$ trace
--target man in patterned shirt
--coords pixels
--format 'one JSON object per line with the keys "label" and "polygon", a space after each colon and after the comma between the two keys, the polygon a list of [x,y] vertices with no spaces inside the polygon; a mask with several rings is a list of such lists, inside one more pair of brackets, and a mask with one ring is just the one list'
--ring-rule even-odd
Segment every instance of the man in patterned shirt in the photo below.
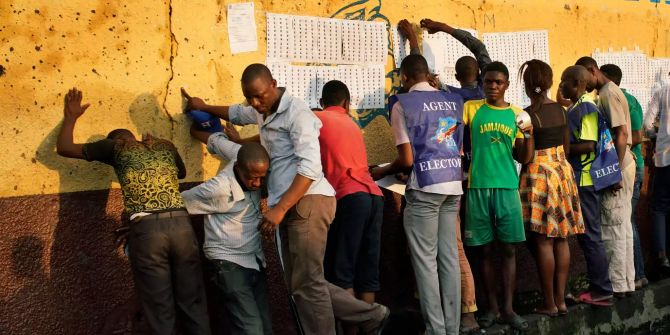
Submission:
{"label": "man in patterned shirt", "polygon": [[139,142],[128,129],[115,129],[104,139],[93,143],[79,144],[73,142],[73,134],[76,121],[90,105],[81,105],[82,92],[74,88],[65,96],[64,118],[57,142],[57,152],[61,156],[105,163],[114,167],[123,195],[125,211],[130,217],[131,224],[128,239],[130,264],[144,314],[154,334],[174,334],[178,333],[176,317],[179,308],[181,330],[185,334],[201,335],[211,334],[200,262],[198,244],[180,193],[178,179],[186,176],[185,167],[175,147],[171,142],[147,135]]}

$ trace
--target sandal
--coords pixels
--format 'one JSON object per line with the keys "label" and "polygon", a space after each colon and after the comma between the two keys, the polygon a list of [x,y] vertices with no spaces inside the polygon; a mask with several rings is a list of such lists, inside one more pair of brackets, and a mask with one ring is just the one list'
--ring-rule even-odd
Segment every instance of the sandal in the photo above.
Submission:
{"label": "sandal", "polygon": [[569,313],[567,308],[564,310],[559,309],[558,312],[558,316],[565,316],[569,314],[567,313]]}
{"label": "sandal", "polygon": [[593,298],[591,293],[589,292],[585,292],[581,294],[580,294],[578,299],[582,302],[588,304],[601,307],[609,307],[613,305],[611,298],[603,299],[599,299],[601,298],[595,299]]}
{"label": "sandal", "polygon": [[559,315],[559,311],[555,312],[552,312],[544,310],[539,310],[538,308],[534,308],[532,312],[533,314],[544,315],[550,317],[555,317]]}
{"label": "sandal", "polygon": [[498,319],[498,322],[502,324],[507,324],[512,328],[519,331],[525,331],[529,329],[529,323],[522,317],[517,314],[513,314],[513,315],[509,317],[503,318],[502,317]]}
{"label": "sandal", "polygon": [[491,312],[486,312],[485,314],[480,317],[479,316],[478,322],[481,328],[485,328],[483,329],[489,328],[495,324],[497,317],[497,315]]}

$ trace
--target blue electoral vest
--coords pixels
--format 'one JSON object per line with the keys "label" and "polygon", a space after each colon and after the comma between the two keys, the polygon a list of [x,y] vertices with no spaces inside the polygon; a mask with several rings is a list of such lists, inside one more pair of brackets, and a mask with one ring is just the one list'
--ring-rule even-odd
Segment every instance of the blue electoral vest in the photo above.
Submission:
{"label": "blue electoral vest", "polygon": [[414,162],[413,169],[419,187],[427,186],[452,181],[462,181],[461,155],[463,136],[463,100],[459,95],[442,91],[415,91],[397,95],[399,103],[403,107],[408,134],[413,151]]}

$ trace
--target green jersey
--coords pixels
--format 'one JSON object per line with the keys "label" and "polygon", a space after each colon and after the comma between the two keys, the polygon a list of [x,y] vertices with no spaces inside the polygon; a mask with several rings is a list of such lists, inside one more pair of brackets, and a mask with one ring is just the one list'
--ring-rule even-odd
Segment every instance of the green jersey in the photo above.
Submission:
{"label": "green jersey", "polygon": [[463,117],[465,125],[469,124],[472,148],[472,161],[469,172],[469,188],[487,188],[518,189],[519,181],[516,165],[512,155],[515,139],[524,137],[516,125],[516,115],[523,110],[519,107],[511,105],[507,107],[497,107],[487,104],[485,100],[473,100],[465,103]]}
{"label": "green jersey", "polygon": [[[631,123],[631,131],[635,132],[641,130],[643,125],[643,115],[641,106],[638,101],[633,95],[629,94],[626,90],[622,89],[623,92],[627,100],[629,108]],[[644,160],[642,154],[641,147],[641,143],[636,145],[632,146],[631,151],[635,154],[636,158],[636,166],[639,168],[644,167]],[[630,133],[629,136],[633,136]]]}

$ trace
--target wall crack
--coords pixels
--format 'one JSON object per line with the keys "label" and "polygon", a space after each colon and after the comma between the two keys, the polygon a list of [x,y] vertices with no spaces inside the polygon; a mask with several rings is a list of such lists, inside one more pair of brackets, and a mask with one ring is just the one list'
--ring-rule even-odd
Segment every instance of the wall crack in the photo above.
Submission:
{"label": "wall crack", "polygon": [[174,133],[176,122],[173,117],[168,110],[167,105],[167,100],[169,95],[170,89],[171,84],[174,77],[174,59],[177,57],[178,53],[179,44],[176,38],[175,34],[173,30],[173,13],[172,0],[168,0],[168,29],[170,36],[170,47],[169,70],[169,77],[165,86],[165,93],[163,98],[162,107],[167,116],[169,120],[171,125],[171,129],[170,136],[172,137]]}

